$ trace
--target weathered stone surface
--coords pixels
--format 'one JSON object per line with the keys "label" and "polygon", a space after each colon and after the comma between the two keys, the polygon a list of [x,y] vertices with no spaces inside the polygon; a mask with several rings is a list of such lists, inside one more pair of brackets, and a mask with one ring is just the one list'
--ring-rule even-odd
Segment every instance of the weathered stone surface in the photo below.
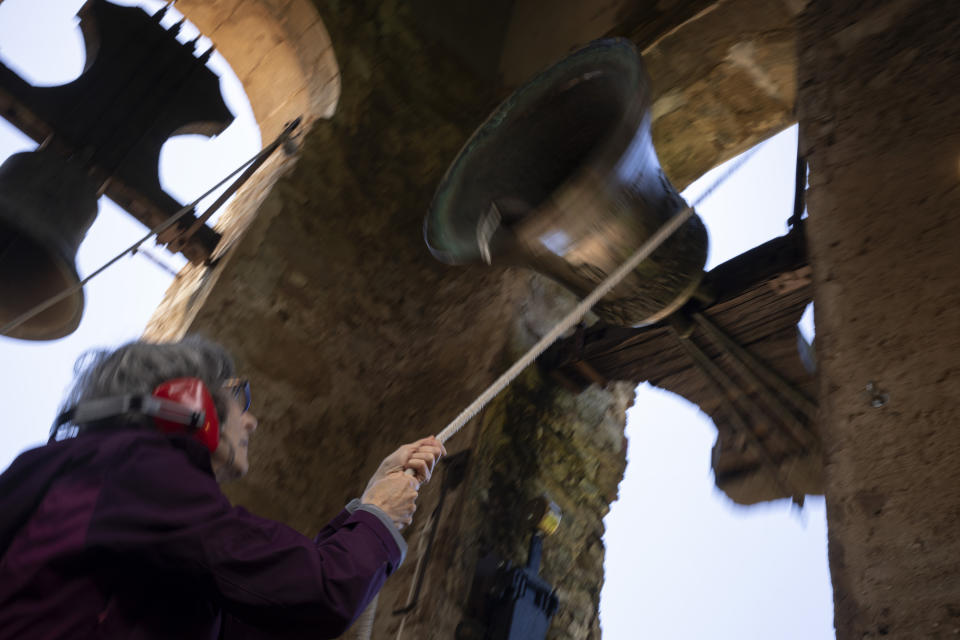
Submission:
{"label": "weathered stone surface", "polygon": [[[955,637],[960,631],[958,400],[958,219],[958,16],[952,4],[925,0],[811,2],[801,21],[800,83],[795,82],[795,22],[805,0],[681,0],[623,6],[609,35],[629,36],[643,49],[655,87],[654,140],[665,171],[680,188],[725,159],[789,124],[799,90],[802,143],[811,163],[809,235],[815,277],[823,427],[828,459],[828,508],[839,637]],[[191,327],[221,339],[237,351],[263,401],[252,475],[231,491],[234,499],[309,532],[358,490],[375,462],[398,442],[444,425],[570,302],[547,283],[516,272],[442,267],[431,260],[420,242],[420,220],[437,180],[461,143],[505,90],[455,61],[421,32],[403,2],[320,0],[315,4],[342,68],[343,95],[332,120],[318,124],[304,143],[298,167],[273,188],[244,194],[247,211],[228,232],[237,243],[215,271],[187,270],[159,315],[154,335],[172,337]],[[599,522],[622,471],[622,411],[630,394],[619,386],[573,398],[553,389],[532,370],[451,443],[451,449],[472,448],[476,458],[436,519],[437,484],[426,487],[411,538],[411,561],[387,584],[374,637],[397,637],[401,621],[389,611],[405,604],[417,554],[430,527],[439,527],[421,603],[402,623],[407,637],[450,637],[459,617],[480,548],[492,547],[516,561],[525,553],[526,532],[513,526],[521,500],[546,489],[568,514],[559,534],[546,541],[543,573],[557,585],[563,607],[550,636],[594,638],[602,556]],[[180,9],[228,22],[224,7],[268,6],[288,38],[298,41],[302,69],[316,69],[329,47],[305,34],[317,23],[299,0],[183,2]],[[491,23],[530,70],[552,62],[554,53],[597,36],[619,4],[600,2],[596,21],[551,31],[542,48],[526,40],[522,22],[498,18]],[[320,96],[336,74],[311,75],[303,91]],[[873,380],[890,398],[876,409],[862,387]],[[537,0],[495,5],[523,5],[516,15],[537,16]],[[484,59],[474,68],[499,69],[501,61]],[[258,114],[266,131],[281,124]]]}
{"label": "weathered stone surface", "polygon": [[[960,237],[960,155],[960,39],[960,12],[932,0],[902,0],[890,2],[813,2],[801,21],[799,114],[801,143],[810,162],[809,237],[813,261],[822,424],[827,458],[827,507],[837,638],[956,638],[960,632],[960,377],[960,272],[956,248]],[[888,399],[876,408],[865,388],[871,380]]]}
{"label": "weathered stone surface", "polygon": [[[236,499],[264,503],[273,514],[308,529],[360,488],[373,463],[400,442],[437,429],[482,382],[511,309],[512,292],[508,274],[477,269],[450,270],[433,262],[421,241],[420,224],[434,185],[482,106],[467,106],[480,92],[455,65],[443,72],[411,37],[394,5],[367,6],[357,3],[326,23],[339,49],[343,76],[348,77],[335,118],[318,123],[305,141],[297,169],[279,181],[238,248],[193,326],[236,347],[258,384],[267,385],[261,445],[250,481],[233,489]],[[350,461],[331,487],[330,464]],[[284,501],[255,499],[272,493],[287,496]],[[460,371],[479,372],[474,383]]]}
{"label": "weathered stone surface", "polygon": [[[439,617],[434,606],[442,602],[465,602],[478,557],[489,552],[516,565],[525,564],[531,531],[524,507],[530,499],[546,494],[561,507],[564,515],[558,532],[545,540],[541,575],[556,587],[561,606],[548,635],[548,639],[601,638],[598,617],[599,595],[603,580],[603,518],[615,496],[625,465],[626,440],[623,434],[625,413],[635,393],[631,384],[617,383],[604,390],[594,387],[577,397],[547,384],[531,368],[485,411],[482,428],[475,441],[469,484],[458,496],[460,517],[454,537],[439,540],[426,575],[422,605],[403,619],[403,637],[450,637],[464,614],[453,607],[450,618]],[[386,637],[396,637],[399,621],[378,626]]]}
{"label": "weathered stone surface", "polygon": [[[233,349],[254,383],[261,426],[252,445],[251,476],[228,490],[233,500],[310,533],[360,489],[378,461],[398,444],[443,427],[571,304],[571,297],[543,279],[518,270],[446,267],[431,259],[422,241],[421,222],[437,182],[461,144],[490,111],[504,89],[479,76],[421,33],[410,4],[398,1],[324,0],[315,3],[338,65],[342,94],[330,120],[318,120],[302,144],[295,168],[286,163],[273,190],[253,189],[243,197],[251,212],[230,238],[236,242],[215,269],[187,272],[154,326],[154,337],[173,337],[188,329],[215,337]],[[441,487],[434,482],[421,493],[418,518],[408,535],[412,557],[382,592],[374,637],[413,637],[451,637],[460,618],[480,550],[490,548],[517,562],[525,556],[529,530],[517,520],[517,505],[546,490],[566,513],[560,532],[546,541],[542,573],[558,587],[562,608],[551,631],[551,638],[598,638],[597,607],[602,576],[602,518],[615,494],[624,463],[623,423],[633,390],[620,384],[570,397],[530,370],[450,443],[450,452],[471,448],[474,457],[463,484],[448,495],[443,510],[433,518]],[[731,91],[758,92],[754,76],[727,62],[703,92],[703,79],[714,65],[690,58],[682,74],[663,64],[654,79],[666,94],[685,95],[684,103],[663,111],[673,135],[664,135],[666,170],[682,184],[784,123],[790,106],[765,98],[753,108],[726,110],[723,117],[743,120],[720,141],[687,137],[695,100],[725,94],[719,82],[732,82]],[[431,526],[439,527],[419,604],[405,619],[390,612],[406,604],[418,557]],[[779,4],[737,33],[770,30],[791,16]],[[737,12],[731,8],[712,29],[724,29],[709,54],[724,58],[737,41],[725,31]],[[661,16],[654,47],[664,47],[684,33],[679,24]],[[281,0],[272,0],[283,30],[295,30],[310,21],[294,19]],[[739,56],[762,67],[770,61],[764,42]],[[666,14],[710,33],[708,25],[685,10]],[[707,145],[708,153],[691,153],[689,146]]]}
{"label": "weathered stone surface", "polygon": [[285,122],[302,116],[306,123],[331,114],[339,96],[339,77],[330,38],[319,15],[310,0],[181,0],[177,6],[205,36],[209,37],[228,61],[243,85],[266,142],[279,134]]}
{"label": "weathered stone surface", "polygon": [[[704,7],[704,3],[688,3],[702,10],[685,21],[682,26],[655,36],[641,27],[631,32],[642,51],[654,88],[653,137],[659,158],[672,182],[681,190],[706,171],[787,127],[795,120],[793,109],[796,94],[795,73],[796,65],[795,16],[803,4],[796,2],[757,2],[753,0],[723,0]],[[685,15],[679,5],[673,9],[678,17]]]}
{"label": "weathered stone surface", "polygon": [[591,2],[583,2],[579,0],[516,0],[513,4],[509,23],[499,61],[499,69],[503,84],[507,87],[520,86],[538,72],[586,43],[616,31],[622,16],[634,2],[627,0],[595,0]]}
{"label": "weathered stone surface", "polygon": [[[264,147],[273,141],[289,122],[300,117],[301,123],[296,138],[309,130],[315,120],[332,115],[340,95],[339,70],[328,34],[313,4],[308,0],[183,0],[176,6],[221,52],[241,81],[259,126]],[[197,264],[185,267],[171,286],[145,332],[146,337],[157,340],[178,339],[188,330],[232,255],[231,250],[257,215],[272,217],[277,200],[261,212],[261,206],[279,177],[291,168],[297,157],[276,151],[243,186],[222,212],[215,226],[222,238],[212,257],[222,261],[216,269]],[[235,158],[238,164],[248,158]]]}

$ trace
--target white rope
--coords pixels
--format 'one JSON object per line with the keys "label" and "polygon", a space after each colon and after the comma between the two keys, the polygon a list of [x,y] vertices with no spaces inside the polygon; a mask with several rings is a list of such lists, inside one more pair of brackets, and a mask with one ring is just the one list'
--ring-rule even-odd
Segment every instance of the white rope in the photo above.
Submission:
{"label": "white rope", "polygon": [[[436,436],[441,443],[445,443],[551,345],[565,332],[582,320],[586,313],[694,214],[694,209],[707,198],[751,157],[760,147],[755,146],[739,158],[707,189],[694,202],[672,217],[659,229],[616,270],[604,280],[573,310],[482,393]],[[372,634],[373,622],[376,615],[376,599],[364,611],[355,624],[359,628],[346,637],[362,640],[369,640]],[[395,640],[400,640],[403,632],[406,615],[404,615]],[[413,469],[405,469],[405,475],[414,476]]]}
{"label": "white rope", "polygon": [[[580,303],[483,392],[436,436],[441,443],[445,443],[453,436],[472,418],[563,334],[579,322],[594,305],[606,295],[694,214],[694,209],[706,199],[748,160],[760,147],[756,146],[741,156],[707,189],[695,201],[673,216],[663,225],[615,271],[606,278]],[[362,640],[368,640],[372,633],[373,620],[376,614],[376,601],[363,612],[357,624],[363,629],[350,637]],[[395,640],[401,640],[406,617],[404,615]],[[411,477],[415,473],[411,468],[404,472]]]}
{"label": "white rope", "polygon": [[443,444],[455,434],[488,403],[505,388],[528,366],[568,330],[576,325],[596,303],[605,296],[693,215],[695,207],[700,204],[734,173],[759,149],[757,145],[741,156],[707,189],[694,202],[672,217],[663,225],[615,271],[599,284],[593,291],[483,392],[435,437]]}

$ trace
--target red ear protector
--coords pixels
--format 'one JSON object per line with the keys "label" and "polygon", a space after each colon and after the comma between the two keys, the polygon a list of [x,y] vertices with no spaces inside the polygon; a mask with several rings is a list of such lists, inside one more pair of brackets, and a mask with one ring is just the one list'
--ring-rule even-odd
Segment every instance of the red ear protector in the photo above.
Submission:
{"label": "red ear protector", "polygon": [[163,413],[153,414],[156,426],[164,433],[190,433],[211,452],[216,449],[219,441],[219,418],[212,395],[203,381],[197,378],[179,378],[162,383],[154,389],[152,396],[178,405],[191,411],[190,421],[184,421],[182,416]]}
{"label": "red ear protector", "polygon": [[[156,428],[165,433],[189,433],[212,453],[218,446],[220,423],[212,394],[203,381],[198,378],[179,378],[164,382],[155,388],[151,395],[130,395],[85,401],[60,415],[57,419],[54,430],[68,422],[79,425],[125,414],[139,414],[153,417]],[[249,408],[250,398],[249,383],[245,381],[228,381],[227,387],[238,397],[241,392],[245,394],[245,410]]]}

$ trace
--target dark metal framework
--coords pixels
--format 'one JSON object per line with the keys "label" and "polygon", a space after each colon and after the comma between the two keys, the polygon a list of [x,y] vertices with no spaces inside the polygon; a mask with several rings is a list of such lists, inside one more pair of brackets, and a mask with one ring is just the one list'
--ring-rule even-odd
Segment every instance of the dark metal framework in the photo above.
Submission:
{"label": "dark metal framework", "polygon": [[[182,206],[160,187],[158,171],[160,149],[170,136],[187,133],[212,136],[221,132],[234,120],[220,93],[219,78],[206,65],[213,48],[196,57],[196,40],[185,44],[176,41],[181,22],[166,30],[160,23],[166,8],[151,17],[140,8],[116,6],[104,0],[89,0],[78,13],[87,53],[86,70],[74,81],[58,87],[33,87],[0,62],[0,115],[38,142],[59,153],[84,162],[100,190],[148,227],[155,227],[176,213]],[[196,265],[209,259],[221,236],[189,213],[157,240],[166,244],[191,229],[175,248]]]}

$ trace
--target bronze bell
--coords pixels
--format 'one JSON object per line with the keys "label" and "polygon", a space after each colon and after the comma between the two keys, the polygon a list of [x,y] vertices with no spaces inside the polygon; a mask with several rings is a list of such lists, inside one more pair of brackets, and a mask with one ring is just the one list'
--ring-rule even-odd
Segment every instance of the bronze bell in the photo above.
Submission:
{"label": "bronze bell", "polygon": [[[472,135],[441,181],[424,224],[425,239],[435,258],[452,265],[481,261],[497,264],[526,266],[547,275],[584,297],[621,264],[670,217],[686,205],[662,171],[651,140],[651,86],[636,49],[628,40],[608,39],[595,42],[571,54],[514,92]],[[707,249],[706,229],[695,215],[596,306],[596,313],[611,324],[638,326],[654,323],[681,307],[692,295],[702,279]]]}
{"label": "bronze bell", "polygon": [[[40,150],[12,155],[0,167],[0,326],[5,325],[30,309],[79,282],[75,261],[77,250],[97,214],[97,187],[81,167],[50,150]],[[68,335],[79,325],[84,305],[82,289],[6,333],[9,337],[32,340],[52,340]]]}

